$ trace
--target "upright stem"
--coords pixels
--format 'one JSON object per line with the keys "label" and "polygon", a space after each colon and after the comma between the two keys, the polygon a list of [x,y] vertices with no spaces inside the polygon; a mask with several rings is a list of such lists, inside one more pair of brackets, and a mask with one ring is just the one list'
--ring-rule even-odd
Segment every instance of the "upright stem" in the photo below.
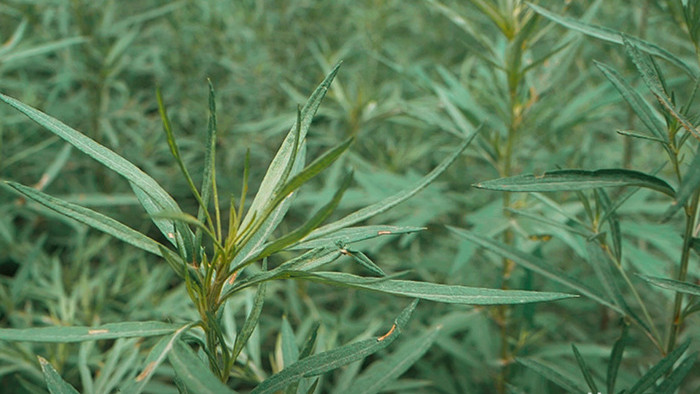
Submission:
{"label": "upright stem", "polygon": [[[677,280],[682,282],[686,280],[690,256],[691,245],[693,238],[693,232],[698,205],[698,200],[700,196],[700,190],[697,190],[693,195],[690,205],[686,209],[686,224],[683,239],[684,239],[680,265],[677,277]],[[666,350],[669,353],[674,350],[682,322],[682,317],[681,313],[682,303],[684,297],[682,293],[677,292],[675,298],[672,317],[670,323],[670,330]]]}

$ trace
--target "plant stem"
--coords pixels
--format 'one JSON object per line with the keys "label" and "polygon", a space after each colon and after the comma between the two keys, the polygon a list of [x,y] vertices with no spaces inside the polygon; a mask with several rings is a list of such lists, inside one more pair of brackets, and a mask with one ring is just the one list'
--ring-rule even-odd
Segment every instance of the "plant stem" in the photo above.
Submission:
{"label": "plant stem", "polygon": [[[684,240],[679,270],[676,280],[683,282],[686,280],[690,256],[690,251],[693,238],[693,232],[698,205],[698,200],[700,196],[700,189],[695,191],[689,206],[685,209],[686,215],[686,224],[683,238]],[[672,317],[669,326],[669,335],[666,350],[666,354],[674,350],[682,321],[681,309],[683,298],[684,298],[682,293],[677,292],[675,297]]]}

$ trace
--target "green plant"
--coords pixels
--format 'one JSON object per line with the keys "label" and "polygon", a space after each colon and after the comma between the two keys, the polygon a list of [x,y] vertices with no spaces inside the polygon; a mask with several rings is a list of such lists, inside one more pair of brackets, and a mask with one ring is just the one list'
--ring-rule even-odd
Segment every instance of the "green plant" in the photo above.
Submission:
{"label": "green plant", "polygon": [[[600,62],[594,64],[622,96],[647,132],[619,131],[623,136],[658,145],[666,156],[670,174],[677,184],[675,188],[657,174],[661,167],[648,166],[644,172],[617,168],[591,170],[552,170],[539,174],[510,176],[474,184],[477,188],[510,192],[532,192],[536,202],[530,204],[540,208],[538,215],[530,211],[512,210],[516,214],[561,230],[581,240],[570,244],[575,247],[584,246],[582,255],[596,278],[591,284],[581,282],[537,256],[464,230],[454,229],[457,234],[587,297],[621,316],[622,333],[611,350],[605,380],[606,392],[614,392],[625,347],[629,344],[628,325],[632,326],[644,335],[662,358],[640,377],[634,375],[626,392],[676,392],[691,371],[696,359],[695,353],[683,356],[690,346],[688,340],[679,346],[678,339],[684,321],[699,309],[693,295],[697,294],[697,285],[687,281],[694,242],[698,234],[698,200],[700,196],[700,157],[696,140],[700,140],[700,132],[695,124],[700,114],[692,112],[698,84],[698,68],[662,47],[617,31],[559,15],[531,3],[532,10],[556,23],[575,31],[621,45],[657,105],[650,105],[636,89],[614,68]],[[669,266],[676,272],[673,279],[639,274],[646,270],[637,253],[627,262],[622,251],[635,252],[634,247],[624,242],[620,209],[643,188],[661,193],[666,209],[655,216],[665,222],[669,220],[679,211],[684,212],[683,240],[677,264]],[[570,392],[583,392],[581,384],[568,376],[564,369],[532,358],[517,358],[518,362]],[[697,54],[697,21],[698,10],[696,2],[679,2],[677,9],[682,16],[680,26],[684,27]],[[539,193],[544,192],[568,192],[580,202],[583,219]],[[670,319],[663,319],[665,298],[660,303],[648,296],[648,284],[674,290]],[[596,376],[573,344],[576,365],[583,375],[586,387],[593,392],[599,391]],[[657,59],[663,59],[680,70],[689,90],[676,82],[672,86]],[[612,194],[605,190],[612,187],[626,187],[627,191]],[[666,336],[661,335],[660,322],[665,322]],[[644,281],[639,282],[633,273]]]}
{"label": "green plant", "polygon": [[[255,197],[244,216],[249,167],[247,155],[239,201],[232,197],[228,215],[221,211],[215,168],[217,125],[214,91],[210,84],[209,110],[204,171],[201,188],[197,188],[184,162],[162,99],[158,93],[159,110],[170,149],[199,207],[197,217],[184,213],[176,202],[156,181],[124,158],[57,120],[8,96],[0,95],[0,99],[126,179],[143,207],[173,249],[154,239],[96,211],[57,198],[15,182],[5,182],[21,194],[61,214],[104,232],[145,251],[163,258],[183,282],[199,318],[175,324],[155,321],[110,323],[94,327],[44,327],[0,330],[0,340],[66,343],[100,339],[163,336],[150,352],[141,371],[123,365],[119,376],[130,376],[122,391],[141,392],[166,356],[180,381],[191,390],[199,392],[228,392],[227,384],[232,376],[255,380],[260,375],[246,368],[247,356],[240,355],[259,323],[268,282],[279,279],[299,279],[441,302],[486,305],[548,301],[570,297],[561,293],[509,291],[443,285],[394,279],[361,253],[347,249],[346,244],[387,235],[419,231],[415,226],[352,226],[402,202],[422,189],[445,170],[464,150],[478,132],[474,130],[448,158],[412,188],[354,212],[330,224],[322,225],[340,201],[352,178],[347,175],[331,199],[298,228],[271,240],[272,233],[278,228],[298,189],[338,159],[351,143],[349,139],[305,165],[306,137],[313,117],[338,70],[337,64],[298,112],[296,122],[270,165]],[[387,334],[313,355],[314,329],[301,351],[286,350],[282,370],[261,382],[253,392],[272,392],[281,389],[296,391],[298,387],[314,388],[316,383],[306,380],[299,387],[301,378],[312,378],[385,348],[400,334],[416,304],[416,300],[399,315]],[[252,286],[258,286],[252,307],[240,331],[224,322],[224,307],[229,298]],[[347,273],[317,271],[342,255],[353,255],[364,270],[375,275],[367,278]],[[407,348],[385,362],[391,365],[403,365],[407,351],[415,361],[434,340],[438,327],[428,331],[420,347]],[[38,358],[51,390],[72,390],[45,359]],[[268,257],[293,250],[308,250],[268,270]],[[371,385],[386,367],[367,370],[366,382]],[[193,352],[192,345],[201,352]]]}

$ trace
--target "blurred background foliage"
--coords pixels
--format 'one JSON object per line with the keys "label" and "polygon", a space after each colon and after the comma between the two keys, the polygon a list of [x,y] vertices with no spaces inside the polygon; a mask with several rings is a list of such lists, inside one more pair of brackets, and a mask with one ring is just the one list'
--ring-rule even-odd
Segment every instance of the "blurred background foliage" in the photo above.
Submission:
{"label": "blurred background foliage", "polygon": [[[214,83],[219,111],[218,171],[221,195],[239,194],[245,151],[251,152],[251,187],[254,191],[276,149],[295,118],[296,109],[337,61],[345,62],[309,133],[312,156],[353,134],[357,139],[350,152],[324,177],[303,190],[283,226],[294,228],[331,195],[346,167],[355,169],[355,181],[340,205],[337,216],[402,190],[436,166],[468,131],[483,123],[484,131],[463,156],[429,188],[376,220],[380,223],[428,227],[426,231],[354,246],[390,273],[410,270],[409,278],[441,283],[502,287],[501,259],[450,233],[444,225],[466,228],[494,238],[511,231],[510,242],[587,282],[596,280],[585,260],[585,243],[564,230],[503,211],[503,194],[472,189],[474,183],[504,175],[503,152],[515,101],[521,114],[507,172],[511,175],[557,168],[631,167],[652,173],[662,162],[650,145],[622,137],[614,131],[641,127],[618,93],[592,63],[600,59],[636,83],[640,82],[622,47],[585,37],[538,17],[522,2],[494,1],[503,9],[519,6],[518,29],[530,29],[520,46],[476,2],[377,0],[336,1],[192,0],[175,2],[98,0],[5,0],[0,5],[0,90],[61,120],[115,150],[156,178],[192,214],[197,206],[168,151],[153,91],[160,85],[185,159],[193,174],[201,173],[207,116],[207,77]],[[149,255],[25,201],[5,189],[0,194],[0,325],[18,328],[47,324],[80,325],[146,319],[173,321],[195,314],[169,268]],[[126,182],[5,106],[0,106],[0,176],[100,210],[158,239]],[[402,309],[395,298],[289,281],[271,284],[259,331],[247,348],[259,378],[276,370],[275,342],[284,320],[293,327],[300,344],[315,321],[322,322],[320,345],[327,348],[368,336]],[[495,309],[421,303],[407,333],[435,323],[445,325],[435,345],[388,391],[452,393],[493,392],[502,364]],[[508,315],[516,323],[506,339],[516,357],[535,357],[582,383],[569,345],[575,343],[596,375],[604,376],[608,354],[621,329],[619,317],[587,299],[509,308]],[[43,378],[33,353],[47,357],[67,380],[88,392],[110,392],[121,376],[115,365],[141,357],[151,344],[122,340],[74,345],[0,344],[0,386],[14,392],[43,392]],[[685,38],[676,1],[537,1],[549,10],[643,37],[694,63],[695,51]],[[620,209],[626,261],[638,272],[665,277],[672,272],[681,243],[677,222],[660,225],[657,218],[666,208],[653,193],[639,192]],[[540,196],[513,194],[506,206],[562,221],[555,211],[583,219],[583,206],[574,193]],[[632,331],[618,387],[636,381],[641,366],[653,365],[661,357],[641,333]],[[514,363],[507,374],[515,392],[563,392],[536,373]],[[562,291],[566,289],[517,267],[510,278],[511,288]],[[321,390],[343,392],[368,359],[325,376]],[[653,315],[666,318],[671,293],[648,288]],[[511,98],[503,66],[517,56],[523,73]],[[670,86],[685,98],[691,90],[680,71],[663,65]],[[149,385],[151,392],[175,392],[165,368]],[[247,293],[231,301],[229,314],[243,317],[253,298]],[[700,388],[698,376],[687,380],[685,393]],[[698,326],[697,316],[686,324]]]}

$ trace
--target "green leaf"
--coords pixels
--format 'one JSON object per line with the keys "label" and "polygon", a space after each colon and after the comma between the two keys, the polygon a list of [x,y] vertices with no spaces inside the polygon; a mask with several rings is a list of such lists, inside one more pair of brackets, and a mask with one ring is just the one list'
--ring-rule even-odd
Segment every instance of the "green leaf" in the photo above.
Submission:
{"label": "green leaf", "polygon": [[382,236],[394,235],[410,233],[425,230],[425,227],[403,226],[375,225],[369,226],[361,226],[342,229],[336,231],[329,235],[309,240],[303,240],[290,248],[291,250],[302,249],[309,249],[321,247],[332,247],[338,244],[349,244],[357,242]]}
{"label": "green leaf", "polygon": [[700,296],[700,286],[692,283],[687,282],[683,282],[675,280],[649,276],[643,275],[638,274],[639,277],[651,284],[659,287],[675,291],[681,293],[697,296]]}
{"label": "green leaf", "polygon": [[170,335],[161,338],[149,353],[145,361],[145,368],[133,379],[128,381],[125,385],[121,387],[121,392],[125,393],[136,394],[141,393],[155,372],[158,367],[165,359],[172,349],[174,344],[186,330],[193,326],[193,322],[180,328]]}
{"label": "green leaf", "polygon": [[235,392],[222,383],[204,364],[190,348],[189,346],[180,340],[176,340],[168,356],[170,362],[177,375],[182,381],[193,393],[204,394],[231,394]]}
{"label": "green leaf", "polygon": [[540,175],[521,175],[482,182],[473,186],[478,188],[492,190],[516,192],[541,192],[564,191],[577,191],[603,187],[639,186],[659,191],[672,197],[676,196],[673,188],[664,181],[656,177],[637,171],[622,169],[604,169],[591,171],[585,170],[567,170],[548,171]]}
{"label": "green leaf", "polygon": [[688,348],[690,344],[690,340],[686,342],[671,352],[658,363],[651,368],[642,377],[629,391],[628,394],[644,393],[648,389],[654,386],[655,382],[673,368],[673,367],[676,362]]}
{"label": "green leaf", "polygon": [[459,156],[466,148],[476,136],[482,128],[481,126],[459,145],[452,154],[445,159],[434,169],[412,187],[398,193],[383,200],[354,212],[339,220],[324,226],[312,232],[306,239],[309,240],[319,238],[343,228],[350,226],[384,212],[413,196],[427,186],[446,170]]}
{"label": "green leaf", "polygon": [[562,374],[553,368],[536,360],[532,359],[516,358],[516,361],[526,367],[531,369],[552,382],[565,389],[569,393],[579,393],[583,394],[586,392],[580,389],[580,385]]}
{"label": "green leaf", "polygon": [[324,352],[310,356],[300,360],[264,381],[253,390],[251,394],[273,393],[286,387],[304,377],[310,377],[317,376],[366,357],[388,346],[398,337],[408,321],[418,301],[414,300],[409,306],[404,309],[396,319],[390,331],[386,334],[378,338],[369,339],[346,345]]}
{"label": "green leaf", "polygon": [[605,76],[613,85],[627,102],[641,121],[657,140],[664,142],[668,142],[668,136],[661,118],[651,105],[641,97],[639,93],[631,87],[623,77],[616,71],[610,67],[600,62],[594,61],[594,64],[602,71]]}
{"label": "green leaf", "polygon": [[482,237],[468,231],[452,227],[447,227],[452,231],[459,236],[474,242],[488,250],[513,261],[517,264],[522,266],[548,278],[569,288],[587,297],[624,315],[624,311],[609,301],[603,298],[599,295],[600,291],[592,289],[548,263],[534,256],[525,253],[510,246],[501,244],[488,238]]}
{"label": "green leaf", "polygon": [[5,183],[27,197],[61,214],[74,219],[89,226],[104,232],[132,245],[149,252],[160,256],[159,243],[143,234],[109,217],[97,212],[81,206],[64,201],[34,189],[15,182],[7,181]]}
{"label": "green leaf", "polygon": [[677,210],[685,205],[693,194],[700,188],[700,154],[696,153],[687,170],[683,177],[674,201],[663,216],[662,221],[668,220]]}
{"label": "green leaf", "polygon": [[572,349],[574,353],[576,360],[580,370],[581,370],[585,380],[588,386],[592,393],[598,393],[599,391],[592,376],[590,369],[583,358],[575,345],[571,344]]}
{"label": "green leaf", "polygon": [[682,361],[673,371],[658,387],[658,394],[674,394],[688,374],[692,371],[697,357],[697,353],[693,353]]}
{"label": "green leaf", "polygon": [[71,385],[62,379],[60,375],[47,360],[40,356],[37,356],[39,362],[41,366],[46,382],[47,387],[51,394],[79,394],[79,392]]}
{"label": "green leaf", "polygon": [[[284,171],[296,148],[297,142],[295,136],[297,127],[296,122],[291,128],[280,148],[271,163],[262,181],[258,191],[251,205],[245,218],[242,222],[242,227],[244,228],[253,220],[253,216],[256,212],[260,215],[269,200],[273,198],[273,193],[284,180],[282,178]],[[301,127],[299,127],[299,140],[303,144],[312,120],[338,71],[341,64],[337,63],[334,67],[312,94],[307,101],[301,111]]]}
{"label": "green leaf", "polygon": [[[149,197],[151,206],[158,209],[152,212],[148,207],[144,206],[150,214],[161,210],[176,211],[182,211],[172,197],[152,178],[127,160],[85,135],[54,118],[36,109],[26,105],[15,99],[0,93],[0,99],[21,112],[37,123],[55,134],[96,160],[125,178],[144,195]],[[175,223],[169,223],[161,222],[157,224],[165,236],[171,241],[175,232]],[[190,230],[186,232],[179,228],[179,236],[194,237]]]}
{"label": "green leaf", "polygon": [[661,77],[656,66],[649,61],[649,59],[644,57],[637,46],[628,39],[630,38],[624,35],[622,37],[626,52],[632,60],[641,75],[644,82],[657,99],[660,104],[666,109],[669,114],[677,120],[680,125],[700,140],[700,132],[696,130],[691,121],[686,118],[680,111],[676,109],[672,98],[669,97],[664,88]]}
{"label": "green leaf", "polygon": [[[560,16],[532,3],[528,3],[528,6],[541,15],[567,28],[578,31],[587,35],[607,41],[619,44],[623,44],[622,33],[605,27],[581,22],[573,18]],[[628,40],[645,52],[657,56],[666,60],[680,68],[695,80],[697,79],[697,71],[688,66],[685,62],[668,51],[656,45],[635,37],[628,37]]]}
{"label": "green leaf", "polygon": [[282,318],[282,325],[280,333],[280,344],[282,352],[282,362],[285,367],[291,365],[299,359],[299,350],[296,343],[296,338],[293,330],[288,320],[286,314]]}
{"label": "green leaf", "polygon": [[522,303],[551,301],[575,297],[575,295],[559,293],[541,292],[479,288],[455,285],[446,285],[424,282],[378,278],[366,278],[350,274],[330,272],[319,272],[291,271],[287,274],[292,278],[305,279],[339,286],[357,288],[390,294],[415,298],[438,302],[477,305],[521,304]]}
{"label": "green leaf", "polygon": [[436,339],[441,327],[439,326],[426,331],[421,335],[412,338],[404,343],[394,352],[390,355],[372,364],[360,375],[354,380],[350,390],[345,393],[351,394],[372,394],[377,393],[390,383],[394,381],[404,373],[428,351]]}
{"label": "green leaf", "polygon": [[608,363],[606,378],[607,393],[614,393],[615,386],[621,362],[623,357],[624,349],[628,340],[628,326],[623,323],[621,336],[617,339],[611,351],[610,359]]}
{"label": "green leaf", "polygon": [[271,255],[298,241],[303,238],[320,225],[335,210],[352,180],[352,173],[349,173],[345,178],[331,200],[321,208],[305,223],[297,229],[268,244],[256,257],[251,259],[255,261]]}
{"label": "green leaf", "polygon": [[181,327],[180,325],[153,321],[148,321],[144,322],[130,322],[112,323],[94,327],[83,327],[79,326],[65,327],[42,327],[19,329],[0,329],[0,340],[11,341],[36,342],[64,343],[121,338],[157,336],[169,334]]}
{"label": "green leaf", "polygon": [[262,282],[258,287],[254,300],[252,309],[245,321],[240,331],[237,335],[235,341],[231,357],[234,362],[250,338],[258,324],[264,303],[267,284],[268,283]]}

